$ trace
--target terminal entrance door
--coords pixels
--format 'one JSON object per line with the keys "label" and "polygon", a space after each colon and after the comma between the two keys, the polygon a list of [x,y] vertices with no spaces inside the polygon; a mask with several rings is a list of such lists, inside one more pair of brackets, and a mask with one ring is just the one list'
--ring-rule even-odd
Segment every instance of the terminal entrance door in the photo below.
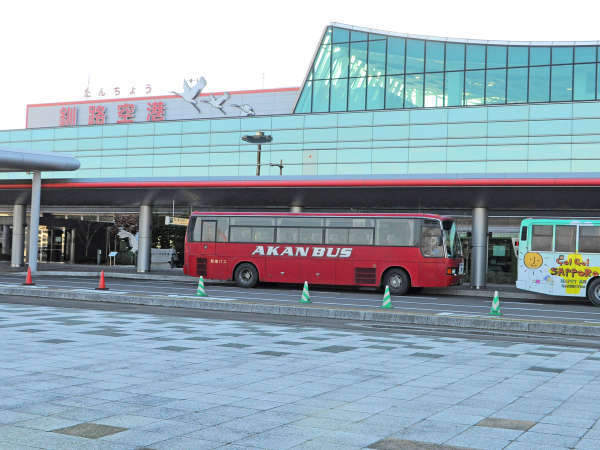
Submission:
{"label": "terminal entrance door", "polygon": [[66,249],[65,243],[66,231],[65,227],[55,227],[41,226],[39,234],[40,243],[39,248],[39,262],[64,262]]}

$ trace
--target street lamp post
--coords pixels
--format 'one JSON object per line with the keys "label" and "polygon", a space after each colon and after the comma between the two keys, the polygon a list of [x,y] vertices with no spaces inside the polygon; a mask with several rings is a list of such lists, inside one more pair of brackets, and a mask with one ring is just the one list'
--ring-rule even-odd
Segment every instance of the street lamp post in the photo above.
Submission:
{"label": "street lamp post", "polygon": [[269,165],[272,167],[279,167],[280,171],[280,176],[282,176],[282,171],[284,166],[282,161],[281,159],[279,164],[275,163],[270,163]]}
{"label": "street lamp post", "polygon": [[261,157],[261,144],[268,143],[272,141],[272,135],[265,135],[262,131],[258,131],[255,135],[248,135],[242,136],[242,140],[249,143],[257,144],[257,156],[256,175],[260,177]]}

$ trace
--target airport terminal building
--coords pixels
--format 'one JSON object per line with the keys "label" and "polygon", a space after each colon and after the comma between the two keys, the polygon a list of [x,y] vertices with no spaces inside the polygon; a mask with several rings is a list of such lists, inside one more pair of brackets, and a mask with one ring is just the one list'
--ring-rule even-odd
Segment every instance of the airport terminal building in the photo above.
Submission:
{"label": "airport terminal building", "polygon": [[[494,281],[510,281],[516,266],[511,238],[516,238],[520,219],[529,216],[597,217],[600,209],[595,199],[600,191],[600,42],[520,42],[486,41],[406,35],[332,23],[325,28],[300,87],[205,94],[205,79],[188,80],[178,95],[120,98],[28,105],[26,129],[0,131],[0,149],[54,153],[76,157],[82,165],[77,171],[42,173],[41,224],[61,235],[61,259],[73,259],[75,245],[68,245],[73,221],[85,216],[110,222],[115,213],[157,214],[188,214],[190,210],[412,211],[451,214],[460,218],[467,248],[486,245],[487,259],[473,261],[473,273],[498,272]],[[0,173],[0,213],[4,213],[3,250],[6,254],[15,205],[28,205],[31,177],[21,172]],[[273,138],[261,146],[259,164],[256,145],[242,138],[260,132]],[[138,270],[147,271],[150,265],[138,260]]]}

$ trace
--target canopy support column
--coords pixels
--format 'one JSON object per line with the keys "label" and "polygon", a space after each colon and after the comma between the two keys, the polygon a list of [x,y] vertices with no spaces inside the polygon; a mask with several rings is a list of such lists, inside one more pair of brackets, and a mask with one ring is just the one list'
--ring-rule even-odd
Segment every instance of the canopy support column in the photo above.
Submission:
{"label": "canopy support column", "polygon": [[151,205],[140,205],[139,221],[138,242],[137,267],[137,272],[146,272],[150,271],[151,259],[151,236],[152,238],[151,230],[152,224]]}
{"label": "canopy support column", "polygon": [[25,205],[19,204],[15,204],[13,208],[13,235],[11,253],[11,267],[22,267],[24,260],[25,214]]}
{"label": "canopy support column", "polygon": [[2,255],[6,256],[11,254],[10,253],[10,229],[9,225],[3,225],[2,228]]}
{"label": "canopy support column", "polygon": [[488,248],[487,250],[488,230],[488,221],[487,208],[479,207],[473,208],[472,215],[472,253],[471,276],[471,287],[475,289],[485,288],[486,284],[487,264]]}
{"label": "canopy support column", "polygon": [[37,171],[34,171],[32,181],[31,204],[29,234],[29,249],[28,254],[29,266],[32,272],[37,271],[38,263],[38,244],[39,222],[41,202],[41,172]]}

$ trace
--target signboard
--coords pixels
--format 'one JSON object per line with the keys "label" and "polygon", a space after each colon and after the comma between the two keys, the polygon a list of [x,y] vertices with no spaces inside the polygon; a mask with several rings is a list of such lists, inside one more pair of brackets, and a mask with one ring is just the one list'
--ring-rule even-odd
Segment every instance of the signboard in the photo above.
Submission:
{"label": "signboard", "polygon": [[187,226],[189,222],[189,218],[175,217],[169,216],[165,216],[165,225],[166,225]]}
{"label": "signboard", "polygon": [[250,91],[234,91],[227,93],[197,93],[196,97],[187,96],[182,92],[171,95],[104,99],[42,104],[32,104],[27,106],[27,128],[79,126],[84,125],[127,124],[145,122],[160,122],[172,120],[199,119],[234,117],[248,117],[266,115],[291,114],[298,92],[298,88],[281,88]]}

